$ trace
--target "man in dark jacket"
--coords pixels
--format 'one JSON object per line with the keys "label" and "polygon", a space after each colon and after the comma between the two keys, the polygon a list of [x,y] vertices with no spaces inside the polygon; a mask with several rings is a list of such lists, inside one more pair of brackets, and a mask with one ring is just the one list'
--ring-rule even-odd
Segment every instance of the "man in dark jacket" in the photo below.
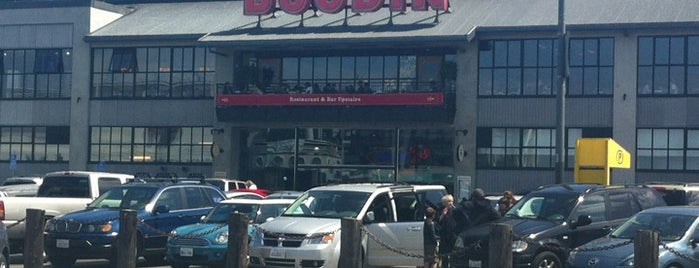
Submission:
{"label": "man in dark jacket", "polygon": [[485,198],[485,194],[483,190],[477,187],[471,194],[470,199],[461,202],[458,207],[459,211],[464,214],[468,222],[459,222],[463,229],[473,226],[476,226],[493,221],[501,218],[500,213],[491,205],[490,201]]}
{"label": "man in dark jacket", "polygon": [[[485,198],[485,194],[483,190],[477,187],[471,194],[470,199],[461,201],[455,210],[454,215],[458,215],[456,220],[461,228],[460,231],[463,231],[469,228],[497,220],[501,218],[501,214],[491,205],[490,201]],[[480,267],[488,267],[487,260],[483,260]],[[465,260],[467,266],[469,260]]]}

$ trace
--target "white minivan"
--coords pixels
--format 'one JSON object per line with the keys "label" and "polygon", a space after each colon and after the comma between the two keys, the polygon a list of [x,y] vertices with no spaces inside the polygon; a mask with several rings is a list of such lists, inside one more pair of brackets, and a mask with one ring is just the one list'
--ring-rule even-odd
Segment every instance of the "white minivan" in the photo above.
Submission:
{"label": "white minivan", "polygon": [[253,232],[249,249],[250,267],[337,267],[340,253],[340,234],[341,218],[354,217],[362,221],[367,230],[383,243],[392,248],[388,248],[362,234],[362,261],[364,266],[423,266],[423,260],[394,252],[399,252],[419,255],[423,255],[423,236],[424,212],[427,206],[437,207],[446,190],[443,185],[368,184],[342,184],[338,185],[316,187],[306,192],[294,201],[280,217],[261,225]]}

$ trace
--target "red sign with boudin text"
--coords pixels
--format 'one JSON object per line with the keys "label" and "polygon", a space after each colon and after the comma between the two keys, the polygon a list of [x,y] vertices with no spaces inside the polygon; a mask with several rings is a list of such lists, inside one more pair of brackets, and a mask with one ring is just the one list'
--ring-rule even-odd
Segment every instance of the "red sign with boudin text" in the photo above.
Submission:
{"label": "red sign with boudin text", "polygon": [[[289,14],[298,15],[305,13],[312,5],[320,11],[326,13],[337,13],[348,7],[348,0],[244,0],[244,15],[249,15],[254,16],[271,14],[275,11],[278,5],[281,10]],[[389,10],[397,12],[406,11],[407,3],[408,0],[352,0],[351,7],[353,13],[363,13],[374,12],[380,9],[385,5],[386,1],[389,1]],[[448,10],[448,0],[412,0],[411,3],[412,10],[417,11],[427,11],[430,7],[434,10]]]}
{"label": "red sign with boudin text", "polygon": [[445,102],[443,93],[402,93],[400,94],[280,94],[258,95],[239,94],[217,95],[217,106],[380,106],[403,105],[441,105]]}

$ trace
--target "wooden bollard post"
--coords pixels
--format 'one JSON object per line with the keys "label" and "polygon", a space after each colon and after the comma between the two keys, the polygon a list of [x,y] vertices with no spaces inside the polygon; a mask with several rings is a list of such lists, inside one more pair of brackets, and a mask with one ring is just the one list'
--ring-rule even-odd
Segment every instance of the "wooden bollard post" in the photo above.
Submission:
{"label": "wooden bollard post", "polygon": [[138,222],[136,210],[124,209],[120,211],[119,218],[120,227],[117,237],[117,242],[116,267],[123,268],[135,268],[138,259],[137,250],[137,222]]}
{"label": "wooden bollard post", "polygon": [[247,215],[239,213],[231,213],[228,219],[228,244],[226,255],[226,268],[248,268],[248,243],[249,239],[248,234],[248,224],[249,220]]}
{"label": "wooden bollard post", "polygon": [[341,219],[341,234],[339,263],[338,268],[353,268],[362,267],[361,236],[361,221],[353,218],[346,217]]}
{"label": "wooden bollard post", "polygon": [[491,224],[490,227],[489,246],[488,250],[489,254],[488,259],[489,268],[512,268],[513,259],[512,258],[512,244],[513,240],[512,227],[506,224]]}
{"label": "wooden bollard post", "polygon": [[658,268],[659,248],[659,236],[658,232],[650,230],[638,230],[635,237],[634,244],[634,268]]}
{"label": "wooden bollard post", "polygon": [[23,254],[24,262],[23,260],[24,267],[33,268],[38,268],[43,267],[44,237],[43,237],[45,225],[45,211],[37,209],[26,209],[25,237]]}

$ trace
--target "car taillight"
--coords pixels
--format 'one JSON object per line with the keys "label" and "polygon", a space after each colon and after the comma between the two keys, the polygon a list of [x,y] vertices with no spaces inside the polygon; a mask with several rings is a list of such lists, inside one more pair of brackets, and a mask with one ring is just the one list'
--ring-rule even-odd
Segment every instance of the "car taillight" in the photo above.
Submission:
{"label": "car taillight", "polygon": [[5,211],[4,202],[2,201],[0,201],[0,220],[5,220]]}

